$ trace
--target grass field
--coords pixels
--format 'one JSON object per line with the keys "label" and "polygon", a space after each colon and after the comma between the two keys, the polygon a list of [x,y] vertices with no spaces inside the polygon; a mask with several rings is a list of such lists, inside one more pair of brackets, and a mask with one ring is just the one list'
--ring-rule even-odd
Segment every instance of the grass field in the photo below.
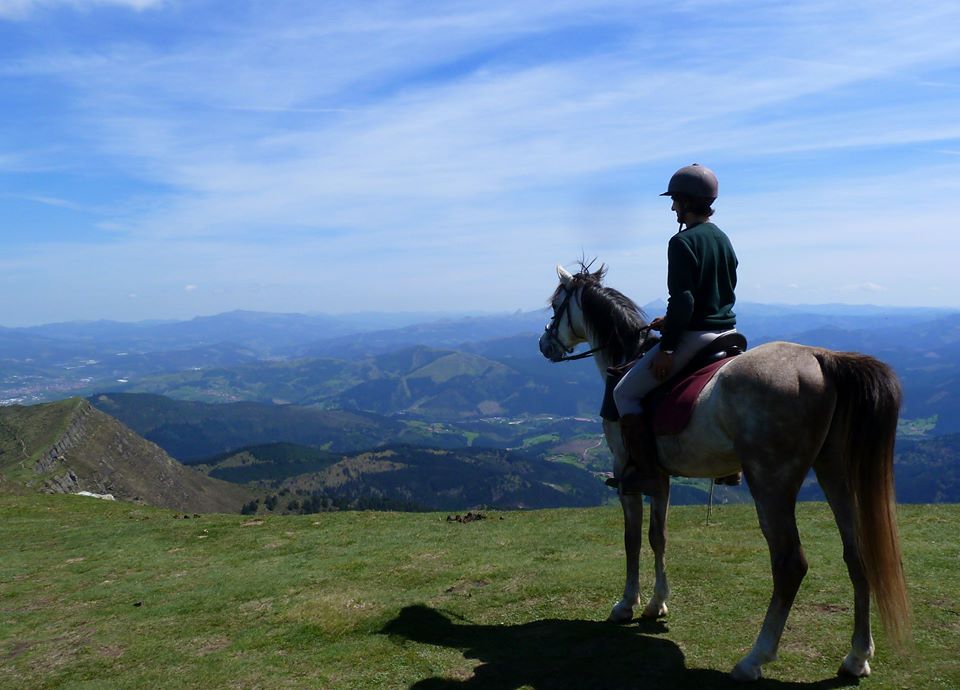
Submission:
{"label": "grass field", "polygon": [[[342,513],[252,519],[230,514],[187,518],[173,512],[69,496],[2,496],[0,504],[0,687],[22,688],[730,688],[727,672],[753,642],[771,590],[767,554],[751,506],[723,506],[706,526],[702,507],[672,510],[668,564],[672,588],[670,617],[660,622],[615,626],[602,622],[621,590],[623,565],[619,508],[489,513],[486,520],[461,525],[438,514]],[[901,529],[914,616],[914,649],[897,657],[876,624],[877,653],[871,677],[858,683],[863,688],[960,688],[960,506],[901,506]],[[851,593],[832,519],[823,504],[800,505],[801,532],[811,566],[785,633],[780,657],[753,688],[833,688],[852,683],[834,678],[851,636]],[[653,578],[648,549],[641,564],[645,589]]]}

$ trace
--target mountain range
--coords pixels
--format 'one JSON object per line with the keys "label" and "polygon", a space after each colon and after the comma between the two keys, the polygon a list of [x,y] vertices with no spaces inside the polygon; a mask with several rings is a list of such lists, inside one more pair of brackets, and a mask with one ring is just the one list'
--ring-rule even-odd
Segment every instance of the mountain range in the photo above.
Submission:
{"label": "mountain range", "polygon": [[[601,383],[591,362],[548,365],[537,352],[536,338],[547,318],[543,310],[503,315],[449,318],[388,329],[378,328],[387,318],[331,317],[240,312],[173,323],[116,324],[112,323],[64,324],[0,331],[0,402],[30,403],[101,392],[151,392],[177,398],[217,402],[251,401],[308,404],[389,414],[405,413],[451,419],[528,413],[593,414],[598,408]],[[851,308],[838,306],[796,307],[738,304],[740,328],[754,345],[780,339],[844,350],[867,352],[890,362],[901,378],[905,393],[903,417],[923,420],[930,433],[960,433],[960,313],[928,309]],[[661,312],[661,305],[650,304],[649,313]]]}
{"label": "mountain range", "polygon": [[[197,505],[199,513],[215,505],[298,512],[338,508],[537,507],[592,504],[612,498],[597,476],[610,469],[611,456],[602,441],[597,415],[603,385],[591,361],[550,365],[538,353],[535,340],[548,315],[542,311],[417,321],[417,315],[331,317],[239,312],[181,322],[55,324],[24,329],[0,329],[0,396],[9,406],[0,408],[0,476],[5,490],[87,490],[168,505]],[[890,363],[899,375],[905,392],[897,454],[898,497],[912,501],[960,501],[960,314],[941,310],[747,305],[740,307],[740,326],[754,345],[777,339],[871,353]],[[676,481],[672,500],[681,503],[705,501],[706,483]],[[136,484],[135,477],[172,477],[172,465],[188,473],[166,482],[191,489]],[[721,489],[716,498],[726,501],[748,500],[744,491]],[[813,482],[800,493],[803,498],[821,497]],[[84,443],[77,445],[67,431],[77,425]],[[60,399],[50,406],[9,404]],[[87,402],[61,400],[76,393],[89,396]],[[128,453],[136,469],[121,468]],[[660,313],[662,305],[650,304],[647,313]]]}

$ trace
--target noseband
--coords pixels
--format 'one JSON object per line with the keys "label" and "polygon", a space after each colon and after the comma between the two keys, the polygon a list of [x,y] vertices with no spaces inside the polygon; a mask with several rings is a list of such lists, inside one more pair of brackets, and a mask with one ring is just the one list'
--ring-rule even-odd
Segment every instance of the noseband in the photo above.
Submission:
{"label": "noseband", "polygon": [[[569,303],[577,289],[564,287],[565,296],[559,306],[555,307],[553,317],[545,329],[548,338],[567,354],[551,361],[558,362],[580,360],[590,356],[606,347],[607,343],[575,355],[570,355],[575,348],[565,346],[560,340],[558,336],[560,324],[565,313],[570,324],[571,331],[573,331],[573,324],[569,314]],[[578,305],[580,301],[578,297]]]}

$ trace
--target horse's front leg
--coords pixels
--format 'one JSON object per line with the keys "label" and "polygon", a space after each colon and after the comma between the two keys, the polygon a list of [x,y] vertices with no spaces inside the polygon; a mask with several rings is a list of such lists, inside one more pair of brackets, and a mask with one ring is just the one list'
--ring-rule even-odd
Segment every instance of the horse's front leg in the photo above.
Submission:
{"label": "horse's front leg", "polygon": [[642,618],[659,618],[667,615],[668,609],[666,602],[669,596],[669,586],[667,580],[665,568],[665,554],[667,534],[667,515],[669,503],[669,477],[664,474],[660,493],[651,497],[651,510],[649,528],[649,541],[655,557],[655,583],[653,593],[642,614]]}
{"label": "horse's front leg", "polygon": [[624,545],[626,560],[626,578],[623,596],[614,606],[609,616],[608,621],[619,623],[629,622],[633,617],[633,609],[639,602],[639,557],[642,540],[643,500],[643,495],[621,495],[620,500],[624,517]]}

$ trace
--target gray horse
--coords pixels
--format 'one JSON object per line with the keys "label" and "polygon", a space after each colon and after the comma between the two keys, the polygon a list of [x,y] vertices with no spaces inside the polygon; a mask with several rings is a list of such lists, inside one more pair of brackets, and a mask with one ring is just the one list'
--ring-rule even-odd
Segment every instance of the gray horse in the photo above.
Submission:
{"label": "gray horse", "polygon": [[[870,623],[870,591],[891,640],[898,646],[910,636],[910,619],[895,516],[893,481],[893,448],[900,402],[900,385],[890,368],[875,358],[776,341],[750,350],[725,364],[699,396],[690,424],[680,434],[657,437],[660,464],[673,476],[719,478],[742,470],[754,499],[761,529],[769,545],[774,591],[754,647],[731,671],[736,680],[753,680],[761,677],[762,665],[775,660],[786,620],[808,565],[800,542],[795,515],[796,494],[812,466],[830,505],[842,539],[843,555],[854,590],[854,626],[850,650],[838,672],[858,677],[869,675],[874,648]],[[592,274],[586,266],[574,275],[557,266],[560,283],[551,300],[554,313],[539,343],[542,354],[552,361],[566,361],[579,343],[588,343],[602,376],[608,367],[632,360],[647,331],[641,310],[620,292],[602,285],[604,266]],[[610,613],[611,622],[629,622],[639,601],[639,554],[642,537],[643,497],[622,495],[627,576],[623,596]],[[666,616],[669,590],[664,563],[670,479],[664,479],[658,492],[650,497],[649,540],[655,556],[655,587],[641,615],[647,618]],[[627,458],[617,423],[604,421],[604,434],[615,459],[614,475],[619,477]]]}

